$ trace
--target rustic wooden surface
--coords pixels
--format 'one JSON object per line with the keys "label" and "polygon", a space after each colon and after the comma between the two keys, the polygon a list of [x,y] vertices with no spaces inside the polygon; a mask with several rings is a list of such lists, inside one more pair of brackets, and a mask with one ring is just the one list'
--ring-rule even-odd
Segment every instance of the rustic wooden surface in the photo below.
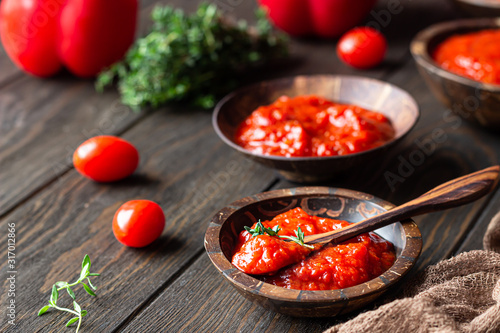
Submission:
{"label": "rustic wooden surface", "polygon": [[[91,257],[93,269],[103,274],[95,280],[98,296],[94,299],[85,298],[81,305],[90,311],[82,326],[82,332],[318,332],[349,318],[305,319],[292,318],[265,310],[245,300],[217,273],[203,250],[203,236],[211,216],[233,200],[270,189],[298,186],[278,178],[273,171],[247,160],[233,152],[216,137],[211,125],[210,112],[178,106],[168,106],[154,112],[135,113],[120,104],[116,92],[96,93],[90,80],[79,80],[64,73],[45,81],[20,73],[0,49],[0,243],[7,244],[7,223],[16,223],[16,326],[8,325],[5,313],[7,297],[7,257],[5,247],[0,265],[2,293],[0,332],[34,332],[73,331],[63,327],[69,317],[55,311],[38,318],[35,313],[47,302],[52,284],[59,279],[75,280],[80,262],[86,252]],[[468,124],[449,113],[432,95],[418,74],[408,51],[409,42],[415,33],[429,24],[459,17],[451,2],[436,3],[429,1],[401,1],[404,10],[390,18],[381,30],[388,36],[390,47],[385,63],[372,71],[357,71],[340,64],[335,55],[335,42],[310,39],[292,40],[293,63],[289,67],[254,74],[250,80],[289,76],[297,74],[336,73],[368,76],[389,81],[410,92],[418,102],[422,113],[419,123],[406,139],[391,152],[390,158],[368,164],[347,178],[324,184],[367,192],[399,205],[448,180],[498,163],[500,159],[499,135]],[[498,191],[473,204],[416,218],[424,239],[423,252],[413,273],[461,251],[480,248],[482,236],[489,220],[499,209],[500,195]],[[141,153],[140,167],[133,177],[115,184],[97,184],[83,178],[72,168],[70,158],[74,148],[88,137],[106,133],[118,134],[134,143]],[[125,248],[115,240],[111,230],[111,220],[115,210],[124,202],[138,197],[157,201],[165,211],[167,222],[163,236],[151,246],[138,250]],[[392,187],[386,180],[387,173],[401,174],[402,163],[423,150],[421,142],[428,142],[436,131],[442,134],[440,141],[425,146],[424,157]],[[255,0],[230,1],[220,0],[235,17],[250,18]],[[140,34],[147,30],[148,14],[157,0],[142,1]],[[198,0],[163,1],[193,10]],[[375,14],[387,8],[388,1],[379,1]],[[372,14],[366,21],[377,22]]]}

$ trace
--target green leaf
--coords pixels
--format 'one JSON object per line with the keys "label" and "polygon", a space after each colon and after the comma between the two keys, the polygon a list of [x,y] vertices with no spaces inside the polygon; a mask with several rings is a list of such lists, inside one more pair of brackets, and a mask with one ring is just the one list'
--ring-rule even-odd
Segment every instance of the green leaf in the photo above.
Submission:
{"label": "green leaf", "polygon": [[55,304],[57,303],[58,297],[59,295],[56,285],[53,285],[51,294],[50,301]]}
{"label": "green leaf", "polygon": [[98,289],[94,286],[92,284],[89,278],[87,276],[87,280],[89,284],[89,285],[92,289],[96,290]]}
{"label": "green leaf", "polygon": [[80,281],[84,279],[88,276],[89,272],[90,263],[87,263],[82,269],[82,271],[81,271],[79,279]]}
{"label": "green leaf", "polygon": [[67,322],[66,327],[69,327],[70,326],[79,320],[79,317],[75,317],[71,319]]}
{"label": "green leaf", "polygon": [[304,241],[304,234],[301,229],[299,225],[297,232],[296,230],[295,232],[297,237],[302,243],[303,245]]}
{"label": "green leaf", "polygon": [[83,317],[87,315],[87,310],[82,310],[81,313],[82,318]]}
{"label": "green leaf", "polygon": [[88,276],[100,276],[100,273],[89,273]]}
{"label": "green leaf", "polygon": [[51,306],[47,305],[43,307],[42,307],[38,313],[38,316],[40,316],[44,314],[50,307]]}
{"label": "green leaf", "polygon": [[73,305],[76,312],[81,313],[81,308],[76,301],[73,301]]}
{"label": "green leaf", "polygon": [[271,236],[277,236],[279,231],[281,230],[279,226],[280,225],[277,225],[271,229],[266,227],[262,224],[260,220],[259,220],[256,225],[254,229],[252,229],[248,226],[244,226],[245,230],[247,230],[252,236],[253,237],[266,234],[266,233]]}
{"label": "green leaf", "polygon": [[73,291],[70,287],[67,287],[67,291],[71,298],[74,299],[75,299],[76,296],[75,295]]}
{"label": "green leaf", "polygon": [[304,234],[299,226],[297,230],[294,231],[296,236],[278,236],[283,239],[287,239],[300,245],[307,247],[308,248],[313,249],[315,248],[311,245],[307,244],[304,243]]}
{"label": "green leaf", "polygon": [[65,287],[68,283],[64,281],[59,281],[55,283],[56,287],[59,288]]}
{"label": "green leaf", "polygon": [[85,268],[86,264],[87,265],[89,266],[89,270],[90,268],[91,262],[89,256],[86,254],[84,257],[83,261],[82,262],[82,269]]}
{"label": "green leaf", "polygon": [[91,295],[92,296],[96,296],[96,295],[89,286],[82,282],[82,284],[87,293]]}

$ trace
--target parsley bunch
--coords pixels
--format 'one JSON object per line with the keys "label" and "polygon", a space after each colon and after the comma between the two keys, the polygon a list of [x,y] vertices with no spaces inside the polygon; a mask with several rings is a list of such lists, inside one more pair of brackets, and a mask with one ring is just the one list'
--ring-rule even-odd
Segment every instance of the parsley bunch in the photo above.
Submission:
{"label": "parsley bunch", "polygon": [[277,59],[287,55],[287,43],[283,36],[275,35],[269,23],[261,13],[256,27],[249,28],[246,22],[229,23],[214,4],[201,4],[195,13],[188,15],[181,10],[167,6],[155,8],[152,13],[153,24],[151,32],[147,36],[138,39],[122,60],[100,74],[96,83],[96,88],[101,91],[116,79],[123,103],[136,109],[145,106],[157,107],[167,102],[176,101],[188,101],[195,105],[207,108],[212,107],[218,98],[235,88],[238,84],[238,78],[243,70],[272,59]]}

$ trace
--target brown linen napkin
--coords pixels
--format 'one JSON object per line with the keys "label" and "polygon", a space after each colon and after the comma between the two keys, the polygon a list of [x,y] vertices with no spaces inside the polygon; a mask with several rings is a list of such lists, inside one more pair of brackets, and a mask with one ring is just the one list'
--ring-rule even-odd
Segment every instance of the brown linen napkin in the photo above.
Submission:
{"label": "brown linen napkin", "polygon": [[484,250],[478,250],[462,253],[454,257],[427,268],[423,272],[407,283],[407,287],[404,293],[405,298],[396,300],[382,306],[375,310],[363,313],[345,323],[334,326],[323,333],[348,333],[371,332],[375,333],[410,332],[468,332],[472,333],[491,332],[500,332],[500,212],[491,220],[483,240]]}

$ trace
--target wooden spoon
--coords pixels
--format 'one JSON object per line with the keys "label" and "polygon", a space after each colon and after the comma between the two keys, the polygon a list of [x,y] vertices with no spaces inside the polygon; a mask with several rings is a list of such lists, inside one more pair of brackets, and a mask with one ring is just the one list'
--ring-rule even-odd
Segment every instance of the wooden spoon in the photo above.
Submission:
{"label": "wooden spoon", "polygon": [[455,207],[475,201],[490,192],[497,185],[500,166],[497,165],[454,179],[436,187],[417,198],[397,207],[362,221],[340,229],[329,232],[304,237],[304,243],[312,244],[317,243],[327,243],[329,242],[340,243],[356,236],[414,216]]}

